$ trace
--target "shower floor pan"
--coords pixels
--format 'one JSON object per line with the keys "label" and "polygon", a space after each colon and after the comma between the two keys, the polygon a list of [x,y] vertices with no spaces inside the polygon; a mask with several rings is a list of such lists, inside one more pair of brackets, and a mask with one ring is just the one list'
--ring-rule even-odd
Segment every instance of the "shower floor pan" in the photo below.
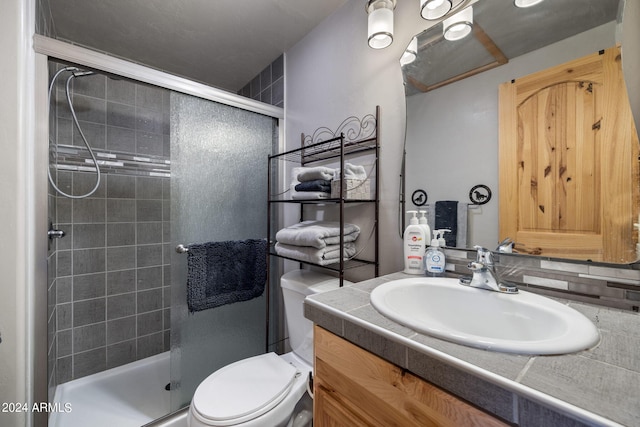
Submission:
{"label": "shower floor pan", "polygon": [[170,380],[170,372],[169,351],[157,355],[59,385],[55,393],[54,402],[60,408],[65,408],[65,404],[70,404],[69,412],[52,412],[49,421],[49,427],[138,427],[150,422],[170,412],[170,392],[164,389]]}

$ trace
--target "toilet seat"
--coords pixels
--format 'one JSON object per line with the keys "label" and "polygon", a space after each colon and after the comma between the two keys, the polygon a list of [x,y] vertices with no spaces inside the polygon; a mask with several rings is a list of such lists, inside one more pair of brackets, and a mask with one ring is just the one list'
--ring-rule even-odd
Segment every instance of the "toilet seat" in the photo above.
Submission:
{"label": "toilet seat", "polygon": [[195,391],[192,403],[193,415],[203,423],[213,426],[229,426],[249,421],[262,415],[277,406],[290,391],[299,373],[295,367],[273,353],[269,353],[238,361],[219,369],[204,380]]}

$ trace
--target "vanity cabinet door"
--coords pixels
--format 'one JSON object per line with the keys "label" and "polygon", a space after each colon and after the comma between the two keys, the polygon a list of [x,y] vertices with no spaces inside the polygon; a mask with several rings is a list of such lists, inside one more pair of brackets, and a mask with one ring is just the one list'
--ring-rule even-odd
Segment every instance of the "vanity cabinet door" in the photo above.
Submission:
{"label": "vanity cabinet door", "polygon": [[335,392],[320,386],[315,388],[314,397],[314,427],[332,427],[376,425],[374,420],[365,420],[359,416],[338,400],[334,398]]}
{"label": "vanity cabinet door", "polygon": [[508,425],[403,369],[315,325],[314,332],[315,357],[314,362],[314,426],[324,427],[343,426],[406,426],[427,427],[431,426],[458,427],[480,426],[484,427],[503,426]]}

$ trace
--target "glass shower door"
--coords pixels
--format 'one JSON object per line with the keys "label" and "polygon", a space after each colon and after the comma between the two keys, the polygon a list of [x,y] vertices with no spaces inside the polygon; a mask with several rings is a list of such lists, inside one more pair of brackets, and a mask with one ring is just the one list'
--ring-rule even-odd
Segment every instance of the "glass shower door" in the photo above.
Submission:
{"label": "glass shower door", "polygon": [[[208,242],[266,238],[267,219],[267,157],[271,152],[277,133],[274,118],[178,93],[171,93],[170,137],[171,161],[171,201],[170,208],[172,246]],[[266,332],[266,294],[253,299],[190,313],[187,306],[187,255],[168,250],[171,255],[171,401],[172,411],[188,405],[195,390],[201,381],[217,369],[235,361],[265,352]]]}

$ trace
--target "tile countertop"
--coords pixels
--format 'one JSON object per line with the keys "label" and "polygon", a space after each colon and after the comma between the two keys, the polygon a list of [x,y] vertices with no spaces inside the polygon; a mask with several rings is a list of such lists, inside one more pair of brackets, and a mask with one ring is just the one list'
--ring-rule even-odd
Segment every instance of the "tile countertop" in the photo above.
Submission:
{"label": "tile countertop", "polygon": [[417,333],[382,316],[368,302],[372,290],[381,284],[393,280],[414,277],[403,273],[395,273],[346,286],[342,288],[306,297],[304,309],[306,317],[320,326],[439,386],[505,420],[523,426],[640,426],[640,314],[565,300],[560,300],[585,315],[597,326],[601,336],[601,342],[592,349],[572,354],[556,356],[530,356],[493,352],[460,345]]}

